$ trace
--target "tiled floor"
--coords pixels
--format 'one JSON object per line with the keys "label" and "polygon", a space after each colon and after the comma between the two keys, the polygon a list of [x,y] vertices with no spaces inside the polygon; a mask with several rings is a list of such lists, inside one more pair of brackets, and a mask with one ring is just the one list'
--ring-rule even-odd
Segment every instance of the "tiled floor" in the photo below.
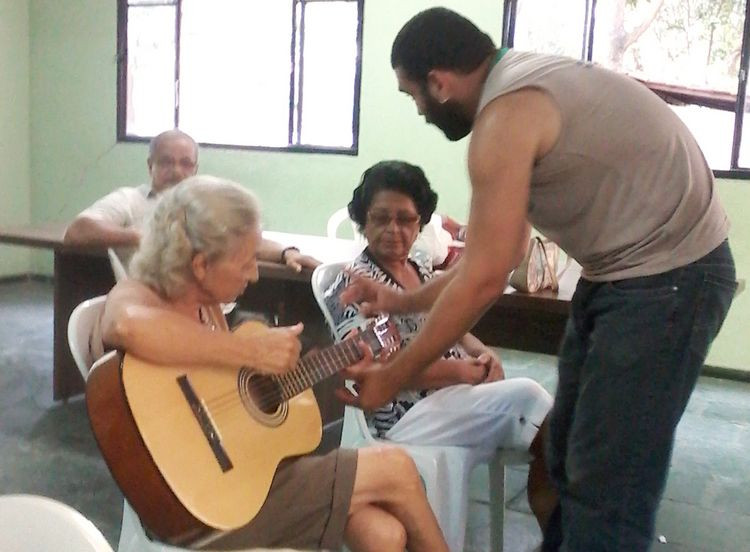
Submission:
{"label": "tiled floor", "polygon": [[[62,404],[51,400],[52,285],[35,281],[0,285],[0,457],[0,494],[19,492],[40,494],[63,500],[91,519],[115,547],[119,532],[122,499],[100,457],[89,428],[83,401],[78,399]],[[657,523],[657,535],[663,535],[667,543],[654,542],[654,552],[729,552],[750,550],[750,384],[702,377],[680,425],[669,479]],[[506,552],[528,552],[539,545],[541,536],[525,500],[525,470],[514,466],[507,470],[506,496],[507,500],[505,546]],[[488,551],[487,469],[478,468],[473,479],[466,552]],[[553,393],[555,384],[555,357],[503,350],[504,365],[509,376],[523,375],[535,378]]]}

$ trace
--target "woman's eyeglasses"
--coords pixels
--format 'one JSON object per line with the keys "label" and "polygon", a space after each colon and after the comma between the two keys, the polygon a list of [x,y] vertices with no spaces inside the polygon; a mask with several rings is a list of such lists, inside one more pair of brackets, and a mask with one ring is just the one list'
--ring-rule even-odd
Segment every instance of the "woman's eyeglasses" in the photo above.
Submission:
{"label": "woman's eyeglasses", "polygon": [[376,212],[368,212],[368,219],[371,224],[378,227],[384,227],[389,225],[392,221],[396,222],[397,226],[404,228],[410,228],[416,225],[420,222],[421,218],[419,215],[407,213],[398,213],[394,216],[386,212],[374,211]]}

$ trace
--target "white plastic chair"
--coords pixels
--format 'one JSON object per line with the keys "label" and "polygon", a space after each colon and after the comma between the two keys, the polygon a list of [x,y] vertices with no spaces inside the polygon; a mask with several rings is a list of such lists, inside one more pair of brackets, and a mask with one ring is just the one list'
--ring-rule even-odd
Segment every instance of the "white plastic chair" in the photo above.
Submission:
{"label": "white plastic chair", "polygon": [[0,549],[4,552],[48,552],[53,550],[83,552],[114,552],[103,535],[86,517],[72,507],[53,499],[36,495],[15,494],[0,496]]}
{"label": "white plastic chair", "polygon": [[[464,544],[469,497],[469,482],[471,474],[479,460],[471,449],[466,447],[409,445],[376,439],[371,435],[362,409],[346,406],[342,431],[341,446],[358,448],[380,444],[396,444],[405,449],[415,462],[424,483],[428,500],[434,511],[451,552],[462,552]],[[496,552],[503,551],[505,465],[513,463],[527,463],[527,455],[512,451],[499,450],[489,463],[490,481],[490,509],[491,549]],[[332,316],[325,303],[324,294],[347,263],[329,263],[318,266],[313,272],[311,282],[314,296],[333,336],[334,340],[338,341]]]}
{"label": "white plastic chair", "polygon": [[360,244],[365,244],[366,242],[365,238],[359,231],[356,225],[350,219],[347,207],[342,207],[333,213],[328,219],[327,224],[326,234],[328,238],[337,238],[338,229],[342,223],[349,221],[351,225],[354,241]]}
{"label": "white plastic chair", "polygon": [[328,238],[336,238],[338,229],[342,222],[349,220],[349,215],[347,207],[342,207],[333,213],[329,218],[327,222],[326,234]]}
{"label": "white plastic chair", "polygon": [[110,262],[116,282],[118,282],[127,278],[127,271],[124,265],[116,253],[112,248],[108,248],[107,251]]}
{"label": "white plastic chair", "polygon": [[69,346],[73,357],[82,376],[86,380],[90,368],[94,362],[98,345],[91,342],[94,326],[98,321],[107,297],[103,295],[84,301],[73,310],[69,319],[67,329]]}
{"label": "white plastic chair", "polygon": [[[190,552],[191,549],[174,547],[157,541],[151,540],[146,534],[138,516],[132,509],[126,500],[124,502],[121,532],[117,552]],[[268,549],[254,548],[245,552],[298,552],[291,549]]]}
{"label": "white plastic chair", "polygon": [[156,541],[150,539],[147,535],[136,513],[133,511],[128,502],[124,499],[122,522],[119,542],[117,552],[186,552],[190,549],[175,547]]}

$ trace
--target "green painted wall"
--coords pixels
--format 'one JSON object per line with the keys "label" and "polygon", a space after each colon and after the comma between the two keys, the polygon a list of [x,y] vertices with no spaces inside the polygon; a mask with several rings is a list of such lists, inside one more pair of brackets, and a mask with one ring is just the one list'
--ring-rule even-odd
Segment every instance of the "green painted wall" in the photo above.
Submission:
{"label": "green painted wall", "polygon": [[[29,151],[29,0],[0,0],[0,168],[0,224],[20,224],[29,222],[31,214],[30,202]],[[20,247],[0,246],[0,276],[26,273],[29,269],[29,250]]]}
{"label": "green painted wall", "polygon": [[[750,325],[750,287],[736,296],[727,319],[709,354],[707,364],[711,365],[750,371],[750,342],[748,338],[748,329]],[[735,259],[738,278],[746,280],[746,286],[750,286],[750,219],[747,215],[750,210],[750,180],[718,180],[719,193],[732,225],[730,232],[730,241]]]}
{"label": "green painted wall", "polygon": [[[115,52],[116,18],[115,2],[96,0],[30,0],[31,70],[31,200],[33,221],[68,220],[85,206],[114,187],[142,182],[146,179],[146,146],[115,143]],[[453,145],[417,117],[412,101],[396,91],[396,82],[389,65],[390,44],[399,27],[414,13],[437,2],[425,0],[366,0],[359,151],[358,157],[203,149],[200,171],[230,177],[255,190],[265,207],[267,229],[323,234],[328,215],[344,204],[363,169],[383,158],[401,158],[422,165],[440,194],[439,210],[463,219],[466,215],[468,190],[465,163],[465,141]],[[750,320],[750,290],[739,296],[729,318],[709,357],[709,364],[750,370],[744,329]],[[750,233],[741,213],[750,211],[749,182],[721,181],[718,188],[733,221],[732,237],[740,277],[750,278]],[[457,9],[479,23],[498,40],[501,21],[501,3],[496,0],[449,1],[439,3]],[[34,255],[34,270],[51,271],[50,254]],[[16,35],[24,35],[27,23],[21,17],[11,28]],[[0,6],[13,3],[9,0],[0,0]]]}

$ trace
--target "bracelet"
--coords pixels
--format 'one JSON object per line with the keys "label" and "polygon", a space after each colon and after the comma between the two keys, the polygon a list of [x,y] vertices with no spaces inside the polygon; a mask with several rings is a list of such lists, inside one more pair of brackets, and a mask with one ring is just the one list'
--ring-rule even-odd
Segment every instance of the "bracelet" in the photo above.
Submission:
{"label": "bracelet", "polygon": [[300,252],[299,248],[298,248],[294,246],[290,246],[283,248],[280,254],[280,262],[282,263],[286,263],[286,253],[291,250],[293,250],[299,253]]}

